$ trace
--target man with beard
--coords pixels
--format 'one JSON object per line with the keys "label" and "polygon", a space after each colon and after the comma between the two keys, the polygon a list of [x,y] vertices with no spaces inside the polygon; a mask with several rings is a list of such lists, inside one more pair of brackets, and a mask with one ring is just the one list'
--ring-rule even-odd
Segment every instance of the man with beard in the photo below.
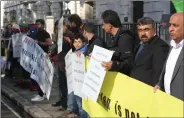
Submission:
{"label": "man with beard", "polygon": [[82,21],[82,19],[78,16],[80,15],[74,14],[72,14],[72,15],[68,17],[68,21],[70,22],[70,31],[75,35],[82,32],[79,31],[81,31]]}
{"label": "man with beard", "polygon": [[[57,51],[58,47],[56,46],[54,50],[56,51],[51,51],[50,55],[52,55],[57,54],[56,60],[57,69],[58,75],[60,94],[61,93],[59,96],[60,96],[60,100],[58,101],[54,104],[51,105],[55,107],[61,106],[61,109],[60,107],[59,111],[63,111],[63,110],[67,109],[67,98],[68,94],[67,87],[67,81],[65,69],[65,56],[71,48],[72,46],[71,42],[73,42],[74,35],[69,31],[67,25],[66,21],[63,21],[63,26],[58,26],[59,24],[55,27],[57,31],[56,30],[56,35],[58,35],[58,27],[63,27],[63,40],[62,51],[58,54],[56,53],[58,53]],[[58,39],[55,40],[58,41]]]}
{"label": "man with beard", "polygon": [[107,62],[103,62],[102,65],[106,70],[120,72],[129,76],[133,63],[133,55],[134,41],[134,36],[132,32],[121,25],[121,22],[117,12],[116,12],[112,10],[107,10],[103,12],[101,16],[102,20],[102,24],[103,24],[102,28],[104,29],[105,33],[107,33],[111,35],[111,38],[107,39],[104,43],[105,48],[114,52],[112,57],[111,61]]}
{"label": "man with beard", "polygon": [[158,80],[168,54],[169,50],[169,45],[158,37],[156,34],[156,30],[154,26],[155,24],[153,20],[151,18],[147,17],[142,17],[144,18],[139,19],[137,23],[137,29],[138,35],[140,39],[140,45],[136,48],[135,53],[134,63],[133,67],[131,71],[131,75],[130,76],[144,83],[149,85],[154,86]]}
{"label": "man with beard", "polygon": [[[36,19],[37,28],[38,26],[38,31],[36,35],[36,40],[35,40],[38,45],[42,48],[45,53],[48,53],[49,49],[49,45],[50,46],[52,45],[52,41],[48,32],[44,30],[45,23],[43,19],[38,19],[37,21]],[[46,97],[40,87],[38,94],[39,95],[36,95],[33,99],[32,97],[31,101],[41,101],[45,99]],[[33,84],[37,84],[36,83],[33,79],[32,82]]]}

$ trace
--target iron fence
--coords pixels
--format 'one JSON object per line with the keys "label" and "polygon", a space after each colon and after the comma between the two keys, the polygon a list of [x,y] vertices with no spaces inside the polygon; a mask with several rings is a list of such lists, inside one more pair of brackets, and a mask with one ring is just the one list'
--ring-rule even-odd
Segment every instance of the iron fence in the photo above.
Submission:
{"label": "iron fence", "polygon": [[[95,29],[97,30],[95,30],[97,35],[104,39],[105,40],[110,37],[110,35],[105,33],[102,27],[102,25],[95,25]],[[134,33],[135,37],[138,37],[137,30],[137,24],[135,23],[123,23],[122,26],[130,30]],[[156,22],[155,24],[156,32],[156,33],[159,37],[161,34],[160,35],[161,32],[161,26],[160,22]]]}

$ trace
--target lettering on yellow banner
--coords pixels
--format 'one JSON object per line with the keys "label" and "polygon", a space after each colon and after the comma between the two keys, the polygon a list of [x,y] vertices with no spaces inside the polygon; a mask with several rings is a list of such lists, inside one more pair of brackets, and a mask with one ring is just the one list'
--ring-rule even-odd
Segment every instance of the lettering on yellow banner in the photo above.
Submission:
{"label": "lettering on yellow banner", "polygon": [[100,96],[100,100],[106,109],[106,110],[110,110],[110,105],[111,99],[107,97],[102,93],[100,93],[99,96]]}
{"label": "lettering on yellow banner", "polygon": [[[131,111],[130,110],[125,108],[124,111],[125,116],[124,114],[125,118],[140,118],[140,117],[139,113],[138,113]],[[123,110],[121,109],[121,105],[118,105],[118,100],[115,105],[115,114],[119,116],[120,117],[122,117],[123,113]],[[149,118],[148,116],[147,118]]]}
{"label": "lettering on yellow banner", "polygon": [[[147,85],[141,82],[127,76],[120,73],[112,72],[107,72],[98,96],[97,102],[88,97],[88,99],[83,99],[83,109],[88,113],[90,117],[108,117],[135,118],[153,118],[158,117],[156,118],[164,117],[162,118],[175,117],[183,117],[183,101],[180,100],[159,90],[155,94],[153,91],[153,87]],[[91,81],[94,81],[93,78],[87,78]],[[88,86],[90,86],[92,90],[94,90],[90,83]],[[88,67],[87,65],[86,63],[86,67]],[[97,76],[93,76],[96,77],[97,79]]]}
{"label": "lettering on yellow banner", "polygon": [[[118,115],[120,117],[125,116],[125,118],[140,118],[140,117],[139,113],[137,113],[134,111],[132,111],[126,108],[124,109],[123,110],[120,104],[119,105],[117,100],[114,106],[115,111],[114,109],[116,115]],[[106,96],[102,93],[100,93],[99,96],[100,101],[106,110],[109,111],[110,109],[110,105],[111,107],[110,102],[111,104],[111,99]],[[147,118],[149,118],[148,116]]]}

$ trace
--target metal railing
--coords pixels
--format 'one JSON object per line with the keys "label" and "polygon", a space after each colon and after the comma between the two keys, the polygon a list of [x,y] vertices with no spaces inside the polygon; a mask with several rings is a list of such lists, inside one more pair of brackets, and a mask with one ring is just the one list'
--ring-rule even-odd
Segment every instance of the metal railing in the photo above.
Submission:
{"label": "metal railing", "polygon": [[[106,34],[102,28],[102,25],[95,25],[96,28],[95,32],[96,30],[96,34],[105,40],[111,35],[107,34]],[[137,24],[135,23],[123,23],[122,26],[132,31],[136,37],[138,36],[137,31]],[[159,37],[160,35],[161,30],[160,27],[161,27],[160,22],[157,22],[155,23],[156,33]]]}

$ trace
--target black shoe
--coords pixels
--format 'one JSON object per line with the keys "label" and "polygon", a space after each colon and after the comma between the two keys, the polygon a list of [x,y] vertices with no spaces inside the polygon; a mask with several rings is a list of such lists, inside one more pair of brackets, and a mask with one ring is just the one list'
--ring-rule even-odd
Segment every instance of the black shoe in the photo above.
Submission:
{"label": "black shoe", "polygon": [[54,107],[62,106],[61,105],[61,101],[59,101],[54,104],[51,105]]}

